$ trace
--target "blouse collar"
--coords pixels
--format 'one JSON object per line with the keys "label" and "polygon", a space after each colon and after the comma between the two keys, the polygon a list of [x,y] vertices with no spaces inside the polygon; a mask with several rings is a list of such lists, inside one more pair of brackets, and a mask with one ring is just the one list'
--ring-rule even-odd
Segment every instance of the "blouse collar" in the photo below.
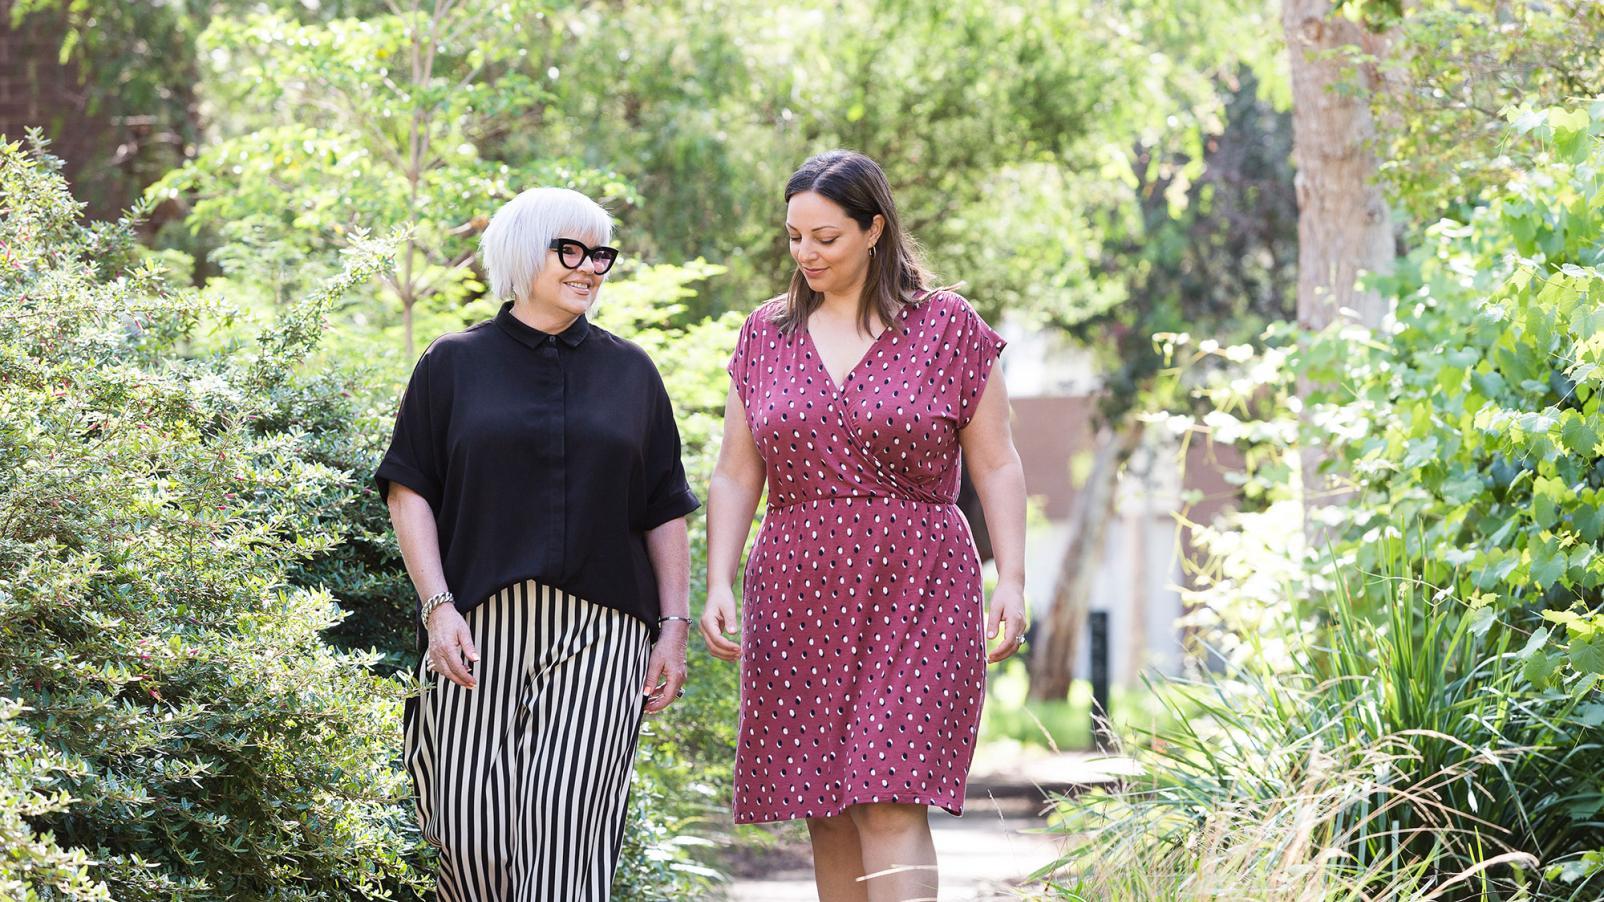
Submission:
{"label": "blouse collar", "polygon": [[585,316],[580,316],[564,331],[555,335],[538,330],[524,323],[512,314],[513,301],[508,301],[503,303],[495,319],[496,324],[512,338],[530,348],[537,348],[554,339],[559,340],[571,348],[577,347],[587,336],[589,329],[588,321]]}

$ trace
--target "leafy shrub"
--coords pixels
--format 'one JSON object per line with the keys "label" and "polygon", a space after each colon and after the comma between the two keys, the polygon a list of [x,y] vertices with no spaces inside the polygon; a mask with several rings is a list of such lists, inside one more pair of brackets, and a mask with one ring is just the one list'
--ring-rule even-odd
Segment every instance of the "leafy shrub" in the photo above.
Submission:
{"label": "leafy shrub", "polygon": [[[1375,690],[1401,706],[1373,716],[1369,740],[1390,742],[1388,729],[1435,731],[1410,737],[1407,753],[1423,761],[1442,752],[1441,766],[1478,792],[1464,797],[1441,787],[1442,804],[1463,815],[1451,831],[1394,843],[1395,865],[1440,881],[1443,868],[1463,870],[1507,847],[1538,857],[1539,877],[1479,875],[1477,883],[1507,894],[1522,884],[1555,894],[1596,892],[1604,841],[1596,776],[1604,762],[1594,735],[1604,716],[1598,685],[1604,669],[1604,434],[1599,427],[1604,379],[1604,214],[1598,200],[1604,185],[1604,102],[1582,108],[1511,109],[1507,148],[1521,173],[1458,221],[1442,220],[1379,287],[1397,299],[1395,316],[1376,333],[1343,326],[1298,347],[1291,329],[1271,330],[1266,353],[1197,345],[1194,360],[1218,363],[1202,391],[1214,408],[1203,420],[1217,439],[1250,449],[1249,485],[1267,504],[1207,538],[1219,559],[1212,583],[1194,595],[1202,621],[1238,665],[1279,671],[1278,681],[1361,675],[1360,661],[1412,654],[1436,661],[1462,682],[1450,684],[1423,670],[1420,686],[1472,700],[1464,716],[1400,680]],[[1327,444],[1333,471],[1348,479],[1344,503],[1320,510],[1328,527],[1326,547],[1305,549],[1296,520],[1299,445]],[[1287,637],[1301,632],[1327,638],[1339,651],[1356,633],[1373,637],[1340,662],[1250,640],[1256,634]],[[1448,590],[1400,598],[1387,581],[1350,582],[1351,598],[1336,591],[1335,574],[1379,571]],[[1483,750],[1509,780],[1465,775],[1445,744]],[[1317,712],[1350,697],[1339,681],[1300,687],[1300,707]],[[1451,602],[1443,624],[1401,623],[1399,607]],[[1375,838],[1346,835],[1336,846],[1353,860],[1380,861]],[[1328,388],[1303,397],[1318,434],[1297,434],[1294,393],[1300,383]],[[1343,603],[1286,605],[1287,597]],[[1473,852],[1460,844],[1462,836],[1485,844]],[[1188,346],[1183,336],[1168,336],[1174,350]],[[1260,705],[1251,717],[1275,719]],[[1472,816],[1500,828],[1480,830]]]}
{"label": "leafy shrub", "polygon": [[[40,857],[12,873],[32,892],[90,879],[116,899],[415,897],[427,887],[396,749],[403,687],[372,672],[372,657],[334,650],[319,635],[341,617],[327,592],[291,586],[288,571],[340,540],[336,516],[352,495],[350,475],[319,462],[308,434],[276,416],[282,396],[333,387],[298,381],[291,366],[321,335],[320,316],[339,291],[371,274],[382,257],[370,248],[350,257],[345,273],[288,313],[249,353],[185,357],[183,346],[209,312],[198,293],[175,289],[135,251],[130,222],[83,225],[54,164],[13,144],[0,146],[0,295],[0,569],[0,695],[9,699],[4,730],[27,749],[5,766],[27,807],[18,809]],[[54,870],[42,865],[58,847],[68,854]]]}

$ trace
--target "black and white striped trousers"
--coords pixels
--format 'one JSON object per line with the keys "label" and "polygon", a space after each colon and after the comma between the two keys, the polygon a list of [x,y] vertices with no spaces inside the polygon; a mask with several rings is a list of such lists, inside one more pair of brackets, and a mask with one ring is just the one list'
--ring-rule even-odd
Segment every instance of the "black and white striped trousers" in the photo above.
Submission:
{"label": "black and white striped trousers", "polygon": [[427,670],[420,671],[427,690],[407,704],[405,715],[405,763],[416,788],[418,814],[424,838],[440,850],[439,901],[452,902],[588,902],[608,899],[621,845],[627,797],[644,700],[642,690],[651,646],[647,626],[638,619],[530,581],[509,587],[464,615],[481,658],[475,666],[478,688],[468,691]]}

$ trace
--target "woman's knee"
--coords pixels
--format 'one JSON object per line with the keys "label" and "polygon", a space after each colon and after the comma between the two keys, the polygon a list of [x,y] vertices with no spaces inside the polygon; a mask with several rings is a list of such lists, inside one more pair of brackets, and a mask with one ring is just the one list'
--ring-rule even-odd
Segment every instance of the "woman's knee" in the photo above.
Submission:
{"label": "woman's knee", "polygon": [[885,802],[855,804],[847,809],[848,815],[854,825],[860,832],[870,835],[895,835],[928,828],[928,810],[922,805]]}
{"label": "woman's knee", "polygon": [[856,834],[856,826],[852,818],[844,813],[840,815],[821,817],[810,817],[806,819],[807,826],[811,835],[829,837]]}

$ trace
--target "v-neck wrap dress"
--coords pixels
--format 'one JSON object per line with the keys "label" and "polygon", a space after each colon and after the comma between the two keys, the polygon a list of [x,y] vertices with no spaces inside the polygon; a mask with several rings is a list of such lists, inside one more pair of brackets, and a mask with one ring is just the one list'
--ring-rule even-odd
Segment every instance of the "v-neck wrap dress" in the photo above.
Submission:
{"label": "v-neck wrap dress", "polygon": [[805,327],[783,334],[771,320],[780,301],[769,302],[746,319],[728,369],[765,468],[768,502],[744,577],[740,715],[733,810],[738,824],[837,815],[853,804],[880,802],[924,804],[960,814],[985,691],[984,617],[980,566],[969,524],[956,505],[960,481],[959,432],[969,423],[1004,343],[959,294],[938,290],[905,307],[837,386]]}

